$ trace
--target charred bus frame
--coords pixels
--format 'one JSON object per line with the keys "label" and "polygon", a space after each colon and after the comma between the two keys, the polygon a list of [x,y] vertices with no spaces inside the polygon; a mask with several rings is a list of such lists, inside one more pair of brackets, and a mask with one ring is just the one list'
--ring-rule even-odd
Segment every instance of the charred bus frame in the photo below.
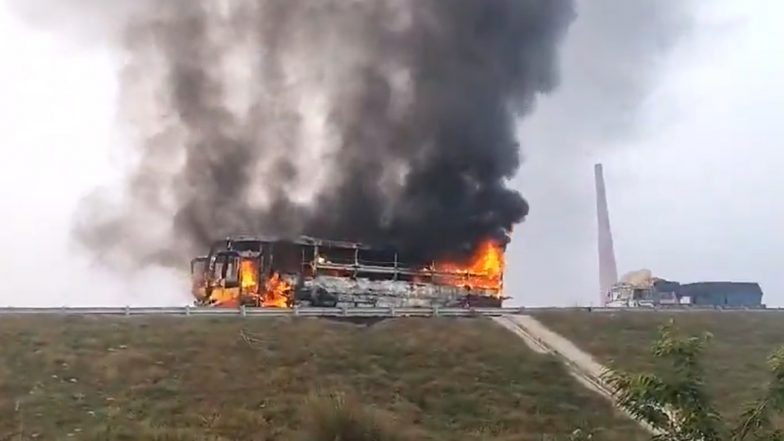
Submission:
{"label": "charred bus frame", "polygon": [[[481,278],[486,275],[464,271],[438,271],[432,262],[415,264],[401,261],[401,254],[393,247],[372,247],[361,243],[321,239],[305,236],[290,240],[253,236],[233,236],[214,243],[206,256],[198,257],[191,261],[191,274],[204,291],[198,297],[197,304],[209,304],[210,292],[217,284],[228,287],[239,286],[239,272],[241,259],[253,259],[256,263],[258,283],[261,287],[275,273],[292,283],[294,293],[292,302],[310,304],[316,306],[335,306],[339,303],[365,303],[369,306],[377,306],[378,302],[362,298],[362,290],[384,291],[380,284],[404,297],[401,286],[408,285],[443,287],[434,291],[432,297],[437,298],[440,292],[452,300],[446,302],[444,306],[501,306],[500,285],[499,290],[471,289],[471,278]],[[340,302],[342,290],[352,291],[352,301]],[[363,284],[340,286],[339,280],[352,281],[363,280]],[[401,301],[401,306],[409,304]],[[311,283],[316,280],[323,283]]]}

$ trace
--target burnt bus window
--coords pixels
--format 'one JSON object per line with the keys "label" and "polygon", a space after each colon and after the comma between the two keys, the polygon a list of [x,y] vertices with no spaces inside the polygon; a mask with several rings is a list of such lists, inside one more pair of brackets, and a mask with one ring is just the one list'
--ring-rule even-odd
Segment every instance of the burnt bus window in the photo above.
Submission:
{"label": "burnt bus window", "polygon": [[370,249],[368,250],[360,250],[358,257],[359,263],[363,265],[386,266],[394,267],[396,259],[396,253],[394,250],[378,249]]}
{"label": "burnt bus window", "polygon": [[196,258],[191,261],[191,275],[199,275],[203,274],[206,266],[206,258]]}
{"label": "burnt bus window", "polygon": [[421,259],[416,256],[409,254],[400,253],[398,256],[398,265],[402,267],[422,268],[427,266],[431,263]]}
{"label": "burnt bus window", "polygon": [[235,284],[239,283],[239,277],[238,258],[231,256],[226,256],[227,261],[225,265],[225,279],[227,285],[231,284]]}
{"label": "burnt bus window", "polygon": [[319,253],[328,263],[343,264],[353,264],[355,261],[355,248],[324,247],[319,247]]}
{"label": "burnt bus window", "polygon": [[223,259],[219,258],[215,260],[215,262],[213,272],[213,279],[218,279],[223,278],[223,268],[224,264]]}
{"label": "burnt bus window", "polygon": [[245,241],[236,241],[231,243],[231,249],[235,251],[261,251],[262,241]]}
{"label": "burnt bus window", "polygon": [[[297,273],[301,271],[302,255],[302,246],[292,243],[282,242],[274,243],[273,253],[274,257],[273,262],[274,270],[283,273]],[[311,252],[311,259],[312,257],[312,250]]]}
{"label": "burnt bus window", "polygon": [[233,255],[219,254],[221,255],[216,256],[213,274],[214,279],[224,279],[227,285],[235,284],[239,283],[238,272],[238,258]]}
{"label": "burnt bus window", "polygon": [[312,265],[314,261],[314,247],[309,245],[305,245],[300,248],[299,255],[302,274],[306,277],[313,277],[314,275]]}

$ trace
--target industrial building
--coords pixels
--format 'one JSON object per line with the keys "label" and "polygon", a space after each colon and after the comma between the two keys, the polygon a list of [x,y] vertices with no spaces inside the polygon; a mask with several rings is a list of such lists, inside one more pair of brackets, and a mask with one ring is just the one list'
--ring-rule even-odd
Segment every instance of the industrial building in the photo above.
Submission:
{"label": "industrial building", "polygon": [[762,302],[763,293],[758,283],[734,282],[702,282],[682,284],[678,282],[652,277],[649,270],[640,270],[626,275],[608,291],[606,307],[650,307],[683,306],[736,307],[759,308],[764,306]]}
{"label": "industrial building", "polygon": [[691,304],[696,305],[709,305],[735,307],[759,307],[763,305],[762,301],[763,293],[761,288],[758,283],[733,282],[700,282],[680,285],[678,292],[679,298],[685,299],[689,299]]}
{"label": "industrial building", "polygon": [[602,164],[595,164],[595,179],[598,233],[598,246],[600,293],[601,306],[618,307],[665,306],[686,305],[724,307],[745,307],[756,308],[765,307],[762,301],[763,293],[759,284],[746,282],[712,281],[682,284],[678,282],[653,277],[649,270],[640,270],[629,273],[618,279],[605,185]]}

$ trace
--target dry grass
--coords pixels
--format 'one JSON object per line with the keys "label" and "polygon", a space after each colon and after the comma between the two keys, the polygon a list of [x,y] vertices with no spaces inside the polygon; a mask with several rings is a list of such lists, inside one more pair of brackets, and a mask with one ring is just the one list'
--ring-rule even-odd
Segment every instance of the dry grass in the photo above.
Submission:
{"label": "dry grass", "polygon": [[389,416],[377,410],[362,405],[356,398],[347,396],[343,394],[334,394],[327,396],[315,396],[309,399],[305,407],[304,437],[305,441],[403,441],[416,438],[413,433],[409,433],[408,429],[397,423]]}
{"label": "dry grass", "polygon": [[313,422],[313,408],[302,405],[314,394],[340,392],[356,397],[375,414],[421,440],[541,440],[543,435],[566,435],[576,427],[598,427],[604,440],[631,440],[641,435],[631,422],[614,414],[607,403],[575,383],[556,360],[528,351],[515,336],[484,319],[397,319],[367,327],[321,320],[180,318],[3,317],[0,327],[0,438],[17,433],[12,439],[169,440],[269,440],[300,439],[307,420]]}
{"label": "dry grass", "polygon": [[656,366],[648,350],[656,337],[658,327],[673,318],[678,330],[687,335],[698,335],[706,331],[714,335],[707,348],[704,363],[706,370],[708,387],[720,410],[725,416],[736,417],[743,404],[761,395],[770,377],[766,365],[767,356],[778,346],[784,344],[784,313],[772,312],[713,312],[657,313],[629,311],[614,313],[564,312],[549,312],[537,314],[537,318],[554,330],[571,339],[581,347],[606,362],[613,362],[623,368],[635,370],[655,370]]}

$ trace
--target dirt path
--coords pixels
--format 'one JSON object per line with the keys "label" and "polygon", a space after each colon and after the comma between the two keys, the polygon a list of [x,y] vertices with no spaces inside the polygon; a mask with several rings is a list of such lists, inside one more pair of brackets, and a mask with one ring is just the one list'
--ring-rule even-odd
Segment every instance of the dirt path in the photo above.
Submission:
{"label": "dirt path", "polygon": [[[506,315],[492,319],[498,324],[516,334],[533,350],[539,353],[551,353],[560,359],[566,366],[572,376],[585,386],[609,400],[616,405],[610,388],[601,379],[601,375],[607,368],[598,362],[589,354],[583,351],[566,338],[552,331],[532,316],[522,315]],[[636,421],[649,432],[653,432],[652,428],[642,422]],[[622,412],[633,419],[625,410],[618,408]]]}

